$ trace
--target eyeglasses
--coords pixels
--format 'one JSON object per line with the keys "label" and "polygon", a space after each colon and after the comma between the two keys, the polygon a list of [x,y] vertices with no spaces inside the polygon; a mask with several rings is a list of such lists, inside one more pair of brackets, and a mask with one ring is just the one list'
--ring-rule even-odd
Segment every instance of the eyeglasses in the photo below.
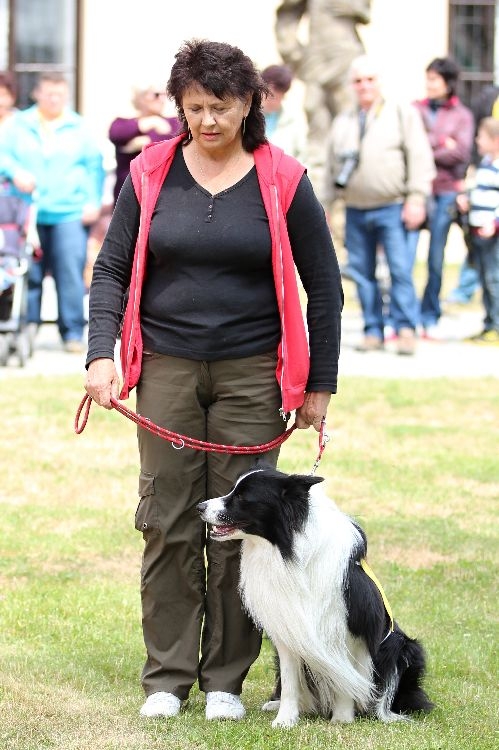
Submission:
{"label": "eyeglasses", "polygon": [[363,82],[373,83],[376,79],[376,76],[364,76],[362,77],[358,77],[353,80],[354,85],[355,84],[359,84]]}

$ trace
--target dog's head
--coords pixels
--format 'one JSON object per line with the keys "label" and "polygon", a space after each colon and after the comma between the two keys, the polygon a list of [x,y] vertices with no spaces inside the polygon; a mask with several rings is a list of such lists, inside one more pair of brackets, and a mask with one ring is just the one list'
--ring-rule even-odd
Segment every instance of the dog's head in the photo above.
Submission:
{"label": "dog's head", "polygon": [[212,538],[221,541],[232,539],[242,539],[249,536],[261,537],[279,548],[283,557],[288,558],[292,556],[293,536],[302,530],[308,517],[309,507],[309,491],[312,486],[324,479],[307,475],[287,475],[273,468],[257,465],[255,468],[241,475],[227,495],[202,501],[197,507],[203,520],[211,526],[210,534]]}

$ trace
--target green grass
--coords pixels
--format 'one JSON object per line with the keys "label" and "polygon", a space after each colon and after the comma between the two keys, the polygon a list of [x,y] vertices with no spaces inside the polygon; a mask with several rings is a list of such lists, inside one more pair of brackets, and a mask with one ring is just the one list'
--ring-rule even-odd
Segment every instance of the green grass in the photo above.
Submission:
{"label": "green grass", "polygon": [[[271,716],[259,710],[272,684],[272,653],[267,640],[245,683],[243,698],[249,713],[241,723],[206,723],[203,697],[195,688],[180,718],[170,721],[142,720],[137,713],[143,699],[139,678],[144,656],[140,622],[139,573],[142,539],[133,527],[138,475],[134,425],[118,414],[93,407],[86,430],[78,437],[73,432],[73,417],[83,392],[80,377],[22,378],[1,382],[2,452],[0,575],[0,748],[7,750],[143,750],[229,748],[277,750],[336,747],[351,750],[488,750],[498,747],[497,564],[499,476],[499,389],[497,380],[445,380],[403,381],[344,378],[331,407],[328,428],[332,436],[317,470],[340,507],[361,521],[369,536],[369,561],[383,583],[397,619],[408,633],[423,640],[428,656],[427,691],[438,706],[430,716],[390,726],[366,719],[344,727],[307,717],[293,730],[271,730]],[[317,433],[296,431],[282,448],[280,466],[285,471],[310,472],[318,450]]]}

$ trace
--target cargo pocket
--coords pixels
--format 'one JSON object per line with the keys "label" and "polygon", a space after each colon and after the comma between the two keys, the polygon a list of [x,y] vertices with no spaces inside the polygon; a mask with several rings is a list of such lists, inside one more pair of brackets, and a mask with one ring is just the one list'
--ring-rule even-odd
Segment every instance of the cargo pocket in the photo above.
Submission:
{"label": "cargo pocket", "polygon": [[140,498],[135,515],[135,528],[143,534],[144,539],[148,538],[155,534],[159,534],[159,517],[157,505],[155,498],[155,475],[141,471],[139,478],[139,484],[138,493]]}

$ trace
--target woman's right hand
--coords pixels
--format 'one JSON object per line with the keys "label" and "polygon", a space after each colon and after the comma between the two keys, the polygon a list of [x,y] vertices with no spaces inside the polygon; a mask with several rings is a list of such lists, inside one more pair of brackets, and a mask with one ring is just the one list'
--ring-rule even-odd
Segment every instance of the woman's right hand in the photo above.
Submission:
{"label": "woman's right hand", "polygon": [[85,390],[97,404],[107,409],[112,409],[111,398],[118,399],[120,387],[120,380],[113,359],[107,358],[97,358],[91,362],[88,368],[85,383]]}

